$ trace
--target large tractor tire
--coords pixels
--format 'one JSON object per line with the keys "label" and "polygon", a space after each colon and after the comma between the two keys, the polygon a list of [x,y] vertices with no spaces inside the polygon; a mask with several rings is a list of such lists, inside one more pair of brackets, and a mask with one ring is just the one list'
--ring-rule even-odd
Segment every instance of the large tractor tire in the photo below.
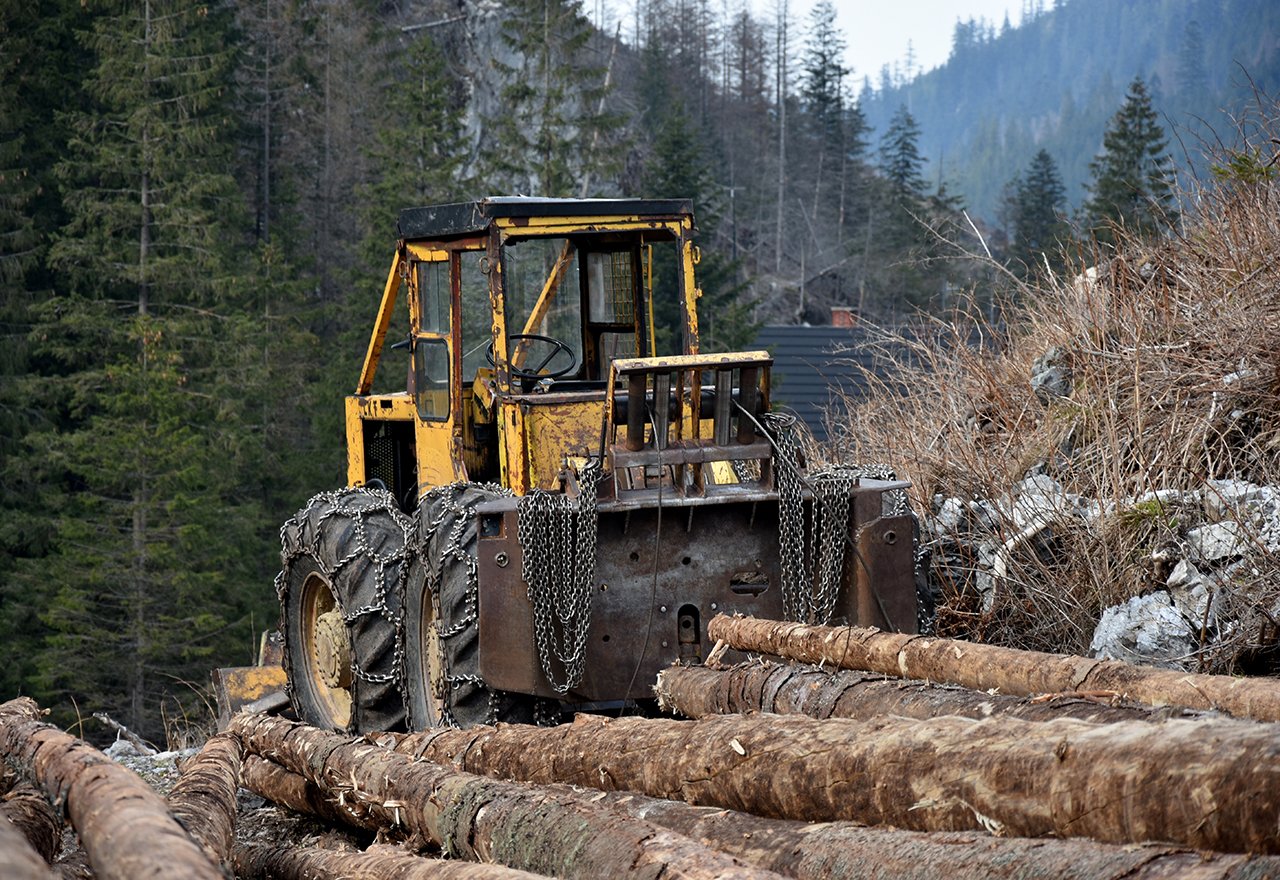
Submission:
{"label": "large tractor tire", "polygon": [[319,494],[282,527],[282,569],[275,582],[281,605],[287,687],[293,707],[302,720],[317,727],[351,732],[404,729],[405,703],[401,689],[397,648],[400,614],[407,581],[422,578],[414,549],[414,522],[400,511],[391,495],[383,490],[357,488]]}
{"label": "large tractor tire", "polygon": [[418,507],[419,549],[426,575],[408,584],[404,609],[404,682],[410,730],[421,730],[439,726],[467,727],[498,722],[533,722],[537,701],[534,697],[488,688],[480,676],[479,657],[477,559],[478,524],[474,509],[477,504],[511,493],[496,486],[460,483],[434,489],[421,500]]}

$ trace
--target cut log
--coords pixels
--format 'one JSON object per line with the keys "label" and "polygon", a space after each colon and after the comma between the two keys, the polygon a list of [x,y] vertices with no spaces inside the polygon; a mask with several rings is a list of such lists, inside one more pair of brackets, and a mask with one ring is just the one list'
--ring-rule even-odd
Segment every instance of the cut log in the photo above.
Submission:
{"label": "cut log", "polygon": [[231,730],[241,736],[248,751],[274,761],[333,794],[341,792],[344,800],[371,802],[396,813],[405,827],[440,845],[448,855],[472,861],[497,862],[515,868],[567,878],[655,877],[665,872],[692,880],[716,878],[777,878],[776,874],[758,869],[653,824],[603,810],[585,794],[549,792],[537,788],[494,781],[408,757],[362,740],[353,740],[276,717],[240,714],[232,720]]}
{"label": "cut log", "polygon": [[984,878],[999,880],[1146,880],[1174,877],[1194,877],[1198,880],[1222,880],[1280,876],[1280,858],[1221,854],[1193,853],[1156,845],[1122,846],[1079,840],[1000,838],[981,833],[945,832],[928,833],[864,827],[844,822],[814,824],[762,818],[736,811],[703,807],[627,793],[609,793],[602,802],[698,840],[754,864],[798,880],[860,880],[867,877],[891,877],[901,880]]}
{"label": "cut log", "polygon": [[0,876],[8,880],[53,880],[54,875],[45,861],[16,827],[6,820],[0,818]]}
{"label": "cut log", "polygon": [[53,866],[55,875],[62,880],[95,880],[95,876],[89,863],[88,856],[82,847],[77,845],[65,851],[58,857]]}
{"label": "cut log", "polygon": [[756,712],[864,719],[880,714],[924,719],[947,715],[975,718],[1006,716],[1036,721],[1067,717],[1097,723],[1137,720],[1161,721],[1191,713],[1178,709],[1116,704],[1064,693],[1048,700],[1015,697],[837,669],[828,671],[809,665],[750,662],[723,669],[676,666],[660,671],[656,690],[660,707],[694,719],[714,714],[734,714]]}
{"label": "cut log", "polygon": [[39,714],[34,702],[19,700],[0,705],[0,755],[42,788],[58,807],[62,803],[85,848],[95,873],[104,880],[115,878],[180,878],[221,880],[223,874],[170,814],[163,799],[133,773],[88,744],[32,717]]}
{"label": "cut log", "polygon": [[831,627],[718,615],[709,622],[708,635],[739,650],[771,655],[811,664],[866,671],[905,678],[939,682],[1010,695],[1028,696],[1076,692],[1108,692],[1152,706],[1174,705],[1199,710],[1217,710],[1239,717],[1267,721],[1280,721],[1280,681],[1270,678],[1247,678],[1196,674],[1139,666],[1119,661],[1034,652],[966,642],[851,627]]}
{"label": "cut log", "polygon": [[261,845],[242,845],[236,847],[234,855],[235,874],[241,880],[541,880],[542,876],[502,866],[419,857],[398,847],[387,845],[374,846],[363,852],[350,852],[312,848],[300,849]]}
{"label": "cut log", "polygon": [[377,810],[373,814],[368,807],[381,805],[358,804],[328,797],[321,789],[304,778],[269,760],[253,755],[247,755],[243,767],[243,786],[275,803],[300,813],[311,815],[330,823],[341,824],[368,831],[377,831],[394,823],[394,812]]}
{"label": "cut log", "polygon": [[780,818],[814,821],[848,820],[925,831],[984,830],[1018,836],[1090,837],[1114,843],[1161,841],[1228,852],[1280,852],[1280,737],[1276,727],[1224,718],[1096,725],[1071,719],[1043,722],[945,717],[922,721],[883,716],[867,721],[772,715],[727,715],[688,721],[582,716],[573,724],[548,729],[517,725],[426,732],[404,736],[395,748],[402,753],[457,763],[461,769],[500,778],[631,791]]}
{"label": "cut log", "polygon": [[[982,833],[926,833],[866,827],[846,822],[813,824],[756,817],[747,813],[648,797],[623,791],[598,794],[599,806],[619,810],[694,839],[757,866],[797,880],[859,880],[866,877],[894,877],[900,880],[934,880],[938,877],[1007,880],[1144,880],[1192,876],[1201,880],[1252,880],[1265,876],[1280,877],[1280,858],[1198,854],[1156,845],[1120,846],[1077,840],[998,838]],[[246,781],[252,777],[254,763],[269,764],[275,777],[305,786],[305,780],[283,768],[251,757],[246,764]],[[378,734],[378,744],[395,745],[399,735]],[[551,785],[549,790],[568,790],[565,786]]]}
{"label": "cut log", "polygon": [[0,802],[0,821],[8,820],[27,840],[30,845],[39,853],[46,863],[52,863],[58,852],[61,842],[61,821],[43,793],[29,783],[19,783]]}
{"label": "cut log", "polygon": [[211,737],[196,756],[183,767],[181,777],[166,798],[170,811],[186,831],[203,849],[210,860],[224,865],[230,862],[237,809],[236,797],[240,782],[242,751],[239,739],[224,733]]}

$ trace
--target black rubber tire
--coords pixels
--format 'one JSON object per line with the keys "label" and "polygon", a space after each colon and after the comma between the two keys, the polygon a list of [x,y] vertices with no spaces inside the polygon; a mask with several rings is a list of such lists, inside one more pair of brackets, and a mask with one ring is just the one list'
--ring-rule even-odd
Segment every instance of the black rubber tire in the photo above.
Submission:
{"label": "black rubber tire", "polygon": [[[383,490],[356,488],[318,495],[282,528],[282,569],[277,578],[288,694],[299,719],[320,728],[359,732],[405,729],[405,704],[400,682],[397,643],[406,581],[413,577],[422,578],[414,547],[412,521],[400,512],[390,494]],[[343,718],[329,697],[338,690],[318,680],[309,657],[307,616],[313,611],[319,583],[327,586],[345,621],[352,666],[349,717]]]}
{"label": "black rubber tire", "polygon": [[[436,489],[422,499],[418,507],[419,553],[426,576],[409,583],[405,599],[402,656],[409,729],[420,730],[446,725],[465,727],[497,722],[533,723],[536,697],[488,688],[480,679],[478,618],[475,596],[470,584],[477,554],[478,525],[473,506],[504,494],[497,487],[462,483]],[[431,694],[430,666],[432,643],[426,628],[434,623],[444,635],[438,640],[448,681],[443,701]],[[432,613],[430,589],[434,579],[438,593],[436,613]]]}

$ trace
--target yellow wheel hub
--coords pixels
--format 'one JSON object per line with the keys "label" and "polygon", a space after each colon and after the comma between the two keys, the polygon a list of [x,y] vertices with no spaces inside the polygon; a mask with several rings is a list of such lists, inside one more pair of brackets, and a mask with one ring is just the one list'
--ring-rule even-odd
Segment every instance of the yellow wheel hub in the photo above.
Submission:
{"label": "yellow wheel hub", "polygon": [[317,664],[322,680],[331,688],[349,689],[352,681],[350,645],[345,622],[339,609],[335,608],[320,615],[316,620],[315,643]]}

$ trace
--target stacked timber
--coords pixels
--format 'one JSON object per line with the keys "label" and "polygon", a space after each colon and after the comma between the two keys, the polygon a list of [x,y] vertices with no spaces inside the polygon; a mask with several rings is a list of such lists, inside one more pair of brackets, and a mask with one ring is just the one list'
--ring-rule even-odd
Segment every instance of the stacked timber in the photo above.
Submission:
{"label": "stacked timber", "polygon": [[[1275,681],[1221,679],[1023,652],[870,631],[716,617],[711,632],[734,648],[775,657],[731,667],[676,667],[662,672],[656,689],[662,706],[689,719],[582,716],[556,728],[510,725],[351,737],[260,714],[242,714],[184,765],[182,778],[165,799],[86,744],[44,724],[30,700],[0,706],[0,780],[10,789],[0,804],[0,877],[43,877],[443,878],[596,877],[779,878],[938,877],[1053,878],[1280,877],[1280,726],[1272,722],[1280,691]],[[326,831],[285,846],[268,835],[245,832],[257,815],[236,807],[241,785]],[[80,844],[53,858],[64,815]]]}

